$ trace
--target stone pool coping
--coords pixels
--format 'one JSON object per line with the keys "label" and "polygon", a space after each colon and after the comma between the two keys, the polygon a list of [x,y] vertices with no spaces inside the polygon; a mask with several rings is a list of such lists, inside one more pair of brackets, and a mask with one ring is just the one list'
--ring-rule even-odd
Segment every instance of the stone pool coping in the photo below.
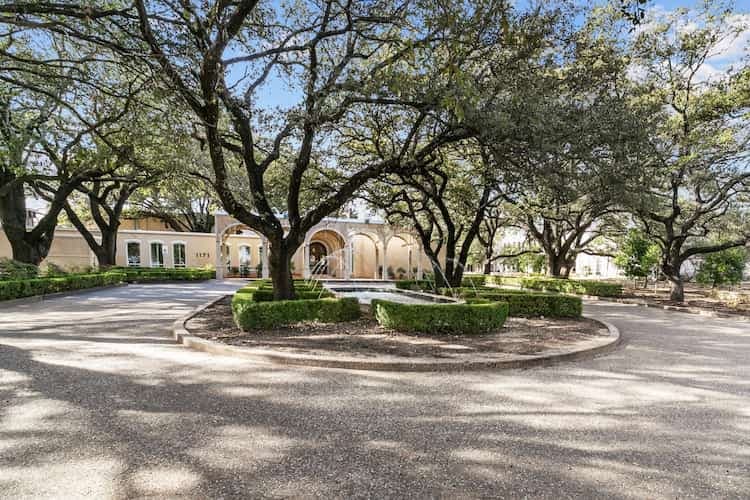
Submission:
{"label": "stone pool coping", "polygon": [[409,372],[438,372],[511,369],[521,369],[545,366],[562,362],[589,359],[615,350],[622,343],[622,336],[619,330],[611,323],[585,315],[582,317],[596,321],[607,328],[609,335],[597,341],[586,341],[582,348],[579,344],[570,349],[559,349],[539,355],[507,355],[501,359],[493,360],[484,359],[473,361],[436,361],[432,358],[412,359],[407,360],[365,359],[352,357],[309,355],[284,353],[270,349],[237,347],[191,335],[185,325],[190,319],[228,296],[228,294],[203,304],[174,322],[172,326],[172,333],[175,340],[185,346],[198,351],[244,359],[252,362],[296,366],[358,370]]}

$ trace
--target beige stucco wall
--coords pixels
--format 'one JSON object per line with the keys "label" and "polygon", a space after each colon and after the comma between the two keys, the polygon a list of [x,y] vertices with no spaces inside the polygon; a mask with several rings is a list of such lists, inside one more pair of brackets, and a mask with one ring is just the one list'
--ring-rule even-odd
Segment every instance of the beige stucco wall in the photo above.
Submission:
{"label": "beige stucco wall", "polygon": [[[341,249],[348,241],[351,247],[352,278],[379,279],[384,242],[387,242],[387,268],[391,268],[398,278],[398,268],[403,268],[407,275],[417,266],[418,245],[412,236],[405,233],[395,233],[385,224],[349,223],[338,220],[331,223],[322,224],[310,232],[307,244],[318,240],[325,245],[331,257],[329,263],[329,276],[343,279],[345,267],[345,252]],[[150,244],[157,242],[164,246],[164,267],[174,267],[174,243],[185,244],[186,263],[187,267],[215,267],[217,260],[216,234],[212,233],[192,233],[167,230],[137,230],[129,228],[135,224],[127,223],[118,232],[116,264],[122,266],[127,266],[127,246],[129,242],[137,242],[140,246],[140,266],[147,267],[152,266]],[[85,241],[74,228],[59,227],[56,231],[54,240],[48,257],[43,264],[49,261],[64,268],[73,269],[96,265],[96,260]],[[228,258],[227,268],[240,268],[240,249],[245,246],[249,249],[249,265],[253,272],[262,259],[262,238],[256,233],[233,225],[229,233],[224,239],[224,251]],[[303,247],[296,252],[293,258],[295,276],[302,277],[304,269]],[[4,234],[0,228],[0,257],[9,257],[13,254]],[[429,260],[422,254],[422,266],[425,271],[430,270]],[[137,225],[158,226],[157,222],[144,219],[145,223]],[[231,223],[231,219],[224,222],[226,227]]]}
{"label": "beige stucco wall", "polygon": [[[89,267],[96,262],[85,241],[76,230],[64,228],[58,228],[56,232],[47,258],[42,262],[42,266],[50,262],[66,269],[79,269]],[[11,247],[4,232],[0,229],[0,257],[12,258],[12,253]]]}
{"label": "beige stucco wall", "polygon": [[140,243],[140,265],[147,268],[152,265],[151,260],[150,245],[157,242],[162,244],[165,250],[164,261],[164,267],[174,267],[174,243],[183,243],[185,247],[186,267],[214,267],[216,259],[216,248],[214,235],[210,233],[194,233],[167,231],[151,231],[119,230],[118,235],[118,244],[116,260],[117,265],[127,266],[127,243],[132,242]]}

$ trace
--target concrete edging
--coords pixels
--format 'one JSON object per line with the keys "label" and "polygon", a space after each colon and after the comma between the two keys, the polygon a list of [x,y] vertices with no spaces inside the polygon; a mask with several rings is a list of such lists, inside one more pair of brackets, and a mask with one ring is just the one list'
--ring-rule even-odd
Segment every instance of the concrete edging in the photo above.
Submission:
{"label": "concrete edging", "polygon": [[37,295],[15,299],[0,301],[0,308],[12,306],[31,304],[53,299],[77,295],[129,285],[127,282],[81,289],[41,295]]}
{"label": "concrete edging", "polygon": [[589,359],[615,350],[622,343],[622,334],[612,323],[584,315],[583,317],[599,322],[607,328],[611,340],[605,344],[591,348],[584,348],[562,353],[534,356],[519,359],[467,362],[446,361],[438,362],[413,362],[375,361],[321,356],[284,354],[265,349],[235,347],[204,339],[190,334],[184,325],[193,317],[226,297],[222,296],[198,307],[186,315],[174,321],[172,328],[173,338],[179,343],[194,350],[245,359],[257,362],[296,366],[378,371],[422,372],[463,371],[495,369],[521,369],[551,365],[561,362]]}

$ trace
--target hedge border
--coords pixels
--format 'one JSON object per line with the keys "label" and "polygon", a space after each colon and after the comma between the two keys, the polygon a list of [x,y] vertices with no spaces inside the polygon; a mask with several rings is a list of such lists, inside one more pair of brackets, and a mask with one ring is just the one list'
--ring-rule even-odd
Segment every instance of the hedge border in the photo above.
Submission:
{"label": "hedge border", "polygon": [[273,328],[298,323],[304,321],[336,322],[351,321],[358,319],[360,315],[359,301],[355,298],[335,298],[331,297],[319,299],[268,301],[253,301],[253,294],[235,294],[232,299],[231,306],[234,321],[237,326],[244,331],[266,328]]}
{"label": "hedge border", "polygon": [[192,268],[165,268],[117,267],[112,269],[113,272],[120,272],[126,274],[126,281],[130,283],[143,283],[163,281],[203,281],[211,279],[215,279],[216,273],[214,269]]}
{"label": "hedge border", "polygon": [[502,327],[508,315],[508,304],[500,302],[491,302],[479,304],[459,303],[441,304],[408,304],[379,299],[371,301],[371,309],[376,320],[381,326],[403,332],[412,333],[471,335],[483,334]]}
{"label": "hedge border", "polygon": [[510,359],[471,361],[429,361],[425,362],[414,360],[392,362],[388,361],[368,360],[351,357],[347,358],[313,355],[284,353],[266,348],[250,348],[233,346],[191,335],[185,326],[187,322],[202,311],[227,297],[223,296],[203,304],[184,316],[174,321],[172,325],[172,335],[176,342],[190,349],[211,354],[227,356],[253,363],[269,363],[284,366],[298,366],[369,371],[418,372],[454,372],[520,369],[551,366],[559,363],[591,359],[611,352],[617,349],[624,339],[617,327],[607,321],[583,315],[584,317],[598,322],[608,329],[609,335],[608,341],[601,345],[548,354],[528,356],[516,356]]}
{"label": "hedge border", "polygon": [[543,291],[603,297],[618,297],[622,295],[624,287],[620,284],[596,280],[574,279],[565,279],[553,278],[542,276],[504,276],[492,275],[488,277],[488,282],[500,286],[504,285],[517,286],[525,289]]}
{"label": "hedge border", "polygon": [[115,285],[125,281],[125,273],[113,272],[91,274],[75,274],[55,277],[37,278],[22,280],[10,280],[0,281],[0,302],[19,299],[83,290],[105,286]]}
{"label": "hedge border", "polygon": [[582,314],[582,298],[568,295],[516,291],[510,292],[500,291],[498,292],[482,293],[466,299],[467,303],[477,303],[498,301],[507,303],[509,307],[509,317],[539,317],[562,318],[580,318]]}

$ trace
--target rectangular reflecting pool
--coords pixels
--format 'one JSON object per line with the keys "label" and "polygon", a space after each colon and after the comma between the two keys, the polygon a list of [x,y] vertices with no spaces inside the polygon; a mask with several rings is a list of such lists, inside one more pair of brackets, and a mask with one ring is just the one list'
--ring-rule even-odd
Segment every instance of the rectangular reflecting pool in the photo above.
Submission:
{"label": "rectangular reflecting pool", "polygon": [[454,299],[447,297],[393,288],[346,287],[330,287],[329,289],[341,297],[353,297],[358,299],[360,303],[366,304],[370,304],[373,299],[380,299],[395,302],[411,304],[424,303],[453,303],[458,301]]}

